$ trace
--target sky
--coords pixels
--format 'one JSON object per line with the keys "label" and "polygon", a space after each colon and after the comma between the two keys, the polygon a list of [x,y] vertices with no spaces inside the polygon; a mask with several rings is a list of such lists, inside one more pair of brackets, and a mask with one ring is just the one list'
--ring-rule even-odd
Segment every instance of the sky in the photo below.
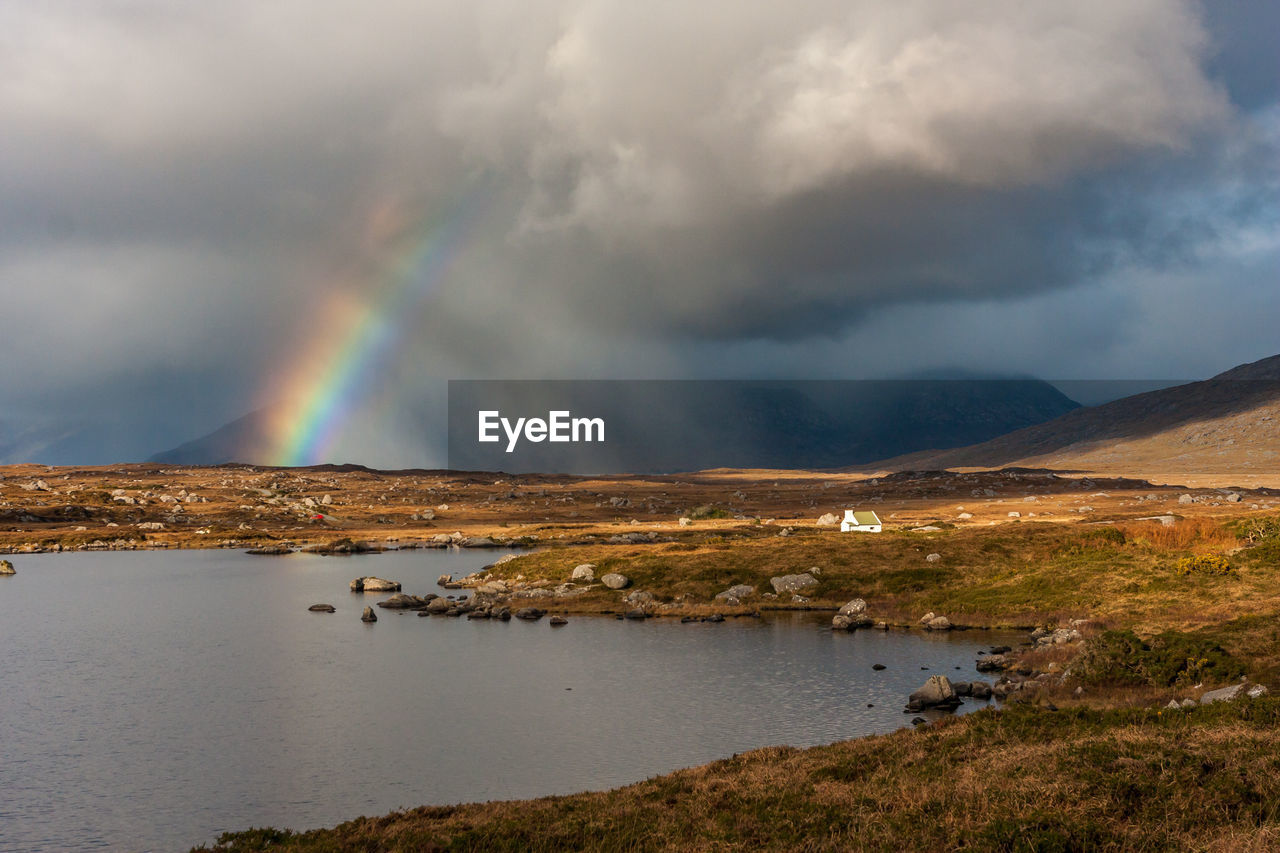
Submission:
{"label": "sky", "polygon": [[446,378],[866,378],[952,370],[1073,379],[1197,379],[1280,351],[1280,52],[1280,5],[1267,1],[1104,0],[953,3],[948,0],[650,3],[555,0],[361,3],[354,0],[42,0],[0,0],[0,379],[0,462],[47,457],[50,440],[72,436],[51,461],[97,463],[145,458],[262,407],[272,407],[280,460],[438,465]]}

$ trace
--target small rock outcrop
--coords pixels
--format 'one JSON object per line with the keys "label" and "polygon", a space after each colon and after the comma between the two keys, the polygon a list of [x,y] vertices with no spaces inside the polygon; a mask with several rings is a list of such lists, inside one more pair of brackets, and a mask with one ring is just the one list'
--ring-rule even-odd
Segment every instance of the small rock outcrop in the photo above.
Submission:
{"label": "small rock outcrop", "polygon": [[322,603],[318,604],[314,604],[308,608],[309,611],[314,612],[334,613],[336,609],[333,605]]}
{"label": "small rock outcrop", "polygon": [[1200,706],[1222,701],[1230,701],[1242,698],[1256,698],[1269,692],[1265,685],[1242,683],[1206,692],[1200,698]]}
{"label": "small rock outcrop", "polygon": [[933,631],[947,631],[952,629],[953,625],[947,617],[930,612],[920,619],[920,623],[926,630]]}
{"label": "small rock outcrop", "polygon": [[350,591],[359,592],[397,592],[402,589],[401,583],[371,576],[363,576],[350,581]]}
{"label": "small rock outcrop", "polygon": [[601,583],[610,589],[618,590],[626,588],[631,583],[630,579],[620,573],[611,573],[604,574],[600,579]]}
{"label": "small rock outcrop", "polygon": [[361,621],[367,623],[373,623],[377,621],[377,616],[372,607],[366,606],[363,611],[361,618]]}
{"label": "small rock outcrop", "polygon": [[730,606],[736,606],[741,604],[742,600],[755,595],[757,589],[753,586],[744,584],[737,584],[713,597],[716,602]]}
{"label": "small rock outcrop", "polygon": [[808,572],[774,577],[770,579],[770,583],[776,593],[780,595],[789,593],[794,594],[799,593],[816,586],[819,582]]}
{"label": "small rock outcrop", "polygon": [[946,676],[931,676],[922,687],[910,694],[906,708],[907,712],[916,712],[928,709],[953,709],[961,705],[961,700],[954,690],[950,681]]}
{"label": "small rock outcrop", "polygon": [[833,513],[825,513],[817,519],[816,525],[821,526],[834,526],[840,524],[840,518]]}

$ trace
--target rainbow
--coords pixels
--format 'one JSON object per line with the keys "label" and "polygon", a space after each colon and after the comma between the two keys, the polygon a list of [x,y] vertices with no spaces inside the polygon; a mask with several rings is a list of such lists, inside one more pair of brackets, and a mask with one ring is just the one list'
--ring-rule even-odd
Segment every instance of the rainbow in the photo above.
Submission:
{"label": "rainbow", "polygon": [[[375,258],[368,275],[373,286],[335,288],[307,327],[324,331],[309,336],[309,343],[286,370],[276,376],[268,394],[267,459],[274,465],[303,466],[327,462],[348,418],[383,367],[394,362],[422,302],[439,288],[471,236],[488,193],[481,187],[465,195],[458,203],[414,228],[408,227],[401,207],[389,201],[375,206],[366,217],[366,245]],[[354,290],[363,290],[371,295],[357,298]]]}

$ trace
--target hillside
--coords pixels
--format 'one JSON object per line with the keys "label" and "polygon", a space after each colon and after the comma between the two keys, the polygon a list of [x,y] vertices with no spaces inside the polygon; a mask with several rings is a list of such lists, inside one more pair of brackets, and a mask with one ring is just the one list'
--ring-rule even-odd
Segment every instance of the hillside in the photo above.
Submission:
{"label": "hillside", "polygon": [[1167,482],[1255,485],[1280,484],[1280,359],[1278,355],[1232,369],[1206,380],[1131,396],[1099,406],[1078,409],[1050,421],[963,448],[922,452],[892,458],[873,467],[894,470],[1019,466],[1131,475]]}

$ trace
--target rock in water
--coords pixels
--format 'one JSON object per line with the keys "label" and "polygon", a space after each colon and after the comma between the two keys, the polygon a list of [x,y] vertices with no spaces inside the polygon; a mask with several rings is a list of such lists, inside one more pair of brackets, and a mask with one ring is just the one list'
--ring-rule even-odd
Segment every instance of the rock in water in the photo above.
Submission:
{"label": "rock in water", "polygon": [[12,575],[16,574],[13,564],[8,560],[0,560],[0,575]]}
{"label": "rock in water", "polygon": [[955,692],[949,679],[944,676],[931,676],[922,687],[910,694],[906,709],[909,713],[931,708],[955,709],[962,702]]}
{"label": "rock in water", "polygon": [[550,618],[549,624],[553,626],[561,626],[567,624],[568,620],[564,616],[556,615]]}
{"label": "rock in water", "polygon": [[367,623],[373,623],[377,621],[377,617],[372,607],[366,606],[363,611],[361,618],[361,621]]}
{"label": "rock in water", "polygon": [[362,576],[351,581],[350,589],[355,592],[397,592],[401,590],[401,583],[370,576]]}
{"label": "rock in water", "polygon": [[332,613],[336,611],[336,609],[333,605],[321,603],[322,604],[314,604],[307,609],[312,612],[317,612]]}
{"label": "rock in water", "polygon": [[630,579],[623,575],[618,573],[607,573],[600,578],[601,582],[607,587],[611,589],[618,590],[625,588],[631,584]]}

